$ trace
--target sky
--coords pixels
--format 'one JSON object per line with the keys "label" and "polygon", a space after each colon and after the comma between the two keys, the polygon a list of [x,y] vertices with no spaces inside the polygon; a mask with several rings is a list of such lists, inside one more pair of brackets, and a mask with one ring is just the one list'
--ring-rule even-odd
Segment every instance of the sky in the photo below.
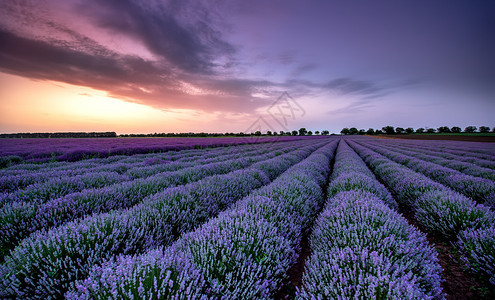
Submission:
{"label": "sky", "polygon": [[486,0],[457,1],[407,0],[273,1],[170,0],[1,0],[0,5],[0,132],[114,131],[120,133],[185,132],[220,132],[289,131],[303,127],[309,130],[327,130],[338,133],[343,127],[378,128],[389,125],[398,127],[481,126],[495,127],[495,2]]}

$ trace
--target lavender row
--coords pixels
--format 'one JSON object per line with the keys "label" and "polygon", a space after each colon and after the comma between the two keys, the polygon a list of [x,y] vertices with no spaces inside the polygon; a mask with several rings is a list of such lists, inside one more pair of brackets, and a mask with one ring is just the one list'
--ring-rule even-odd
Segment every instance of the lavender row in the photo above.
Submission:
{"label": "lavender row", "polygon": [[[145,161],[146,166],[142,167],[138,165],[126,165],[115,163],[101,167],[91,169],[91,170],[82,174],[73,176],[68,176],[67,172],[62,172],[59,176],[55,173],[53,177],[31,185],[26,188],[10,193],[0,194],[0,205],[16,201],[21,202],[43,203],[49,200],[64,196],[68,194],[78,192],[90,188],[97,188],[112,184],[150,176],[168,171],[173,171],[202,164],[206,164],[238,157],[240,152],[248,155],[253,152],[257,154],[271,151],[267,148],[262,150],[246,149],[240,148],[238,153],[230,154],[221,156],[216,155],[208,159],[202,159],[200,155],[193,161],[168,163],[156,157]],[[114,177],[110,176],[106,170],[125,171],[126,176],[113,173]],[[37,178],[44,177],[44,174],[39,174]],[[105,177],[108,177],[107,181],[105,185]],[[13,179],[17,180],[17,176]]]}
{"label": "lavender row", "polygon": [[359,156],[342,140],[337,151],[336,160],[328,189],[328,201],[324,210],[317,220],[310,238],[312,254],[307,262],[301,288],[296,298],[305,299],[348,299],[352,298],[369,299],[387,299],[391,298],[410,299],[442,298],[440,283],[440,268],[434,249],[427,243],[425,235],[407,223],[405,219],[392,209],[397,208],[397,204],[385,187],[380,183]]}
{"label": "lavender row", "polygon": [[192,229],[239,199],[247,195],[251,190],[261,187],[295,163],[307,156],[319,146],[314,144],[289,154],[281,155],[243,170],[235,171],[225,175],[216,175],[187,185],[169,189],[157,194],[129,210],[95,215],[43,232],[37,232],[21,242],[11,253],[0,267],[0,297],[45,297],[60,298],[78,280],[85,278],[93,266],[111,259],[119,254],[135,254],[158,246],[170,244],[181,234]]}
{"label": "lavender row", "polygon": [[131,179],[128,176],[122,175],[115,172],[93,172],[95,173],[90,173],[68,177],[56,177],[42,183],[32,185],[25,189],[13,193],[3,194],[0,198],[0,205],[3,205],[7,203],[18,202],[43,203],[62,196],[87,189],[96,188],[101,188],[108,185],[125,182]]}
{"label": "lavender row", "polygon": [[330,178],[330,183],[327,189],[327,198],[330,198],[343,191],[360,190],[371,192],[381,199],[386,205],[393,209],[397,209],[398,205],[386,187],[379,183],[373,173],[364,162],[344,140],[341,140],[338,147],[333,172]]}
{"label": "lavender row", "polygon": [[[53,159],[60,161],[76,161],[93,157],[102,158],[117,155],[128,155],[174,151],[198,148],[217,147],[229,146],[243,144],[254,144],[270,142],[291,141],[303,139],[305,137],[293,136],[285,136],[283,137],[263,138],[255,137],[233,138],[122,138],[80,139],[4,139],[0,140],[0,156],[16,156],[20,161],[35,162],[43,162]],[[314,139],[325,137],[306,137]]]}
{"label": "lavender row", "polygon": [[[481,261],[488,263],[483,269],[472,267],[473,271],[480,273],[494,282],[494,248],[484,247],[486,243],[494,245],[495,241],[495,234],[493,230],[495,223],[495,213],[487,207],[479,204],[422,175],[411,170],[406,167],[394,162],[371,150],[352,142],[351,145],[385,184],[396,194],[399,202],[410,207],[414,210],[417,221],[430,232],[446,240],[457,240],[455,245],[463,254],[465,259],[471,266],[476,265]],[[470,235],[470,231],[475,233]],[[471,242],[474,246],[469,246]]]}
{"label": "lavender row", "polygon": [[269,185],[255,192],[195,231],[182,236],[180,240],[168,248],[150,251],[142,255],[132,256],[122,256],[93,269],[87,279],[76,286],[77,290],[69,292],[66,297],[70,299],[109,299],[132,298],[147,299],[151,298],[182,299],[265,299],[273,296],[286,276],[288,268],[295,263],[301,236],[312,219],[323,199],[322,187],[330,170],[330,161],[336,146],[335,142],[316,151],[305,160],[291,168]]}
{"label": "lavender row", "polygon": [[429,155],[437,157],[440,157],[458,162],[468,163],[493,170],[495,170],[495,160],[488,160],[473,156],[472,157],[470,151],[452,153],[444,150],[439,150],[430,146],[420,144],[419,142],[416,144],[410,145],[397,142],[395,143],[388,143],[386,144],[395,147],[399,147],[403,149]]}
{"label": "lavender row", "polygon": [[329,200],[324,210],[316,222],[310,240],[312,253],[307,262],[305,272],[302,279],[302,286],[297,295],[297,299],[444,299],[441,287],[441,269],[435,251],[428,243],[424,234],[408,224],[406,219],[383,203],[383,201],[372,193],[357,189],[339,193]]}
{"label": "lavender row", "polygon": [[201,165],[184,169],[174,172],[162,173],[145,179],[126,182],[99,189],[86,190],[78,193],[71,194],[63,198],[59,198],[40,205],[36,203],[16,202],[4,206],[0,213],[0,253],[2,257],[11,249],[16,246],[18,241],[35,231],[60,225],[92,213],[102,213],[112,210],[128,208],[140,202],[144,199],[164,189],[193,182],[212,175],[225,173],[244,168],[254,163],[259,162],[275,157],[279,153],[293,151],[296,146],[282,148],[279,152],[271,152],[263,155],[259,152],[254,152],[252,157],[248,157]]}
{"label": "lavender row", "polygon": [[[495,170],[478,166],[474,164],[463,162],[458,161],[454,158],[455,159],[448,159],[423,153],[423,151],[419,150],[414,151],[398,148],[396,145],[392,146],[380,145],[382,148],[401,153],[402,154],[420,159],[425,161],[430,162],[449,168],[453,169],[465,174],[478,177],[482,177],[494,181],[495,179]],[[377,147],[376,143],[372,143]]]}
{"label": "lavender row", "polygon": [[413,157],[402,154],[377,146],[366,144],[367,147],[393,160],[427,176],[432,179],[441,183],[471,198],[480,203],[485,203],[489,206],[495,207],[495,185],[493,181],[486,179],[463,174],[458,171],[429,162],[420,160]]}

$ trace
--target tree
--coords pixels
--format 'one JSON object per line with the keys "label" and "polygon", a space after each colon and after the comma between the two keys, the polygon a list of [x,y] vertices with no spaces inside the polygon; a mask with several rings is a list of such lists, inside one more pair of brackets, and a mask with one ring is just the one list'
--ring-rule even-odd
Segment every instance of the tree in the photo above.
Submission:
{"label": "tree", "polygon": [[300,128],[299,131],[299,135],[302,136],[306,135],[307,133],[307,132],[306,128]]}
{"label": "tree", "polygon": [[261,131],[257,131],[253,134],[256,136],[261,136],[262,135]]}
{"label": "tree", "polygon": [[321,133],[318,131],[319,130],[315,131],[315,135],[319,135]]}
{"label": "tree", "polygon": [[436,129],[432,128],[427,128],[426,132],[429,133],[435,133],[436,131]]}
{"label": "tree", "polygon": [[425,131],[425,129],[423,128],[418,128],[417,130],[416,128],[416,133],[424,133]]}
{"label": "tree", "polygon": [[348,135],[350,133],[348,128],[343,128],[340,133],[344,135]]}
{"label": "tree", "polygon": [[454,133],[459,133],[463,130],[459,127],[455,126],[451,128],[451,132]]}
{"label": "tree", "polygon": [[380,135],[378,134],[383,134],[383,131],[379,129],[376,129],[375,132],[375,134]]}
{"label": "tree", "polygon": [[405,130],[407,134],[409,134],[414,133],[414,129],[411,127],[407,127],[409,128],[405,128],[407,129]]}
{"label": "tree", "polygon": [[281,131],[280,130],[279,135],[284,136],[285,134],[285,132],[284,131]]}
{"label": "tree", "polygon": [[353,127],[349,129],[349,134],[354,135],[358,133],[358,129],[354,127]]}
{"label": "tree", "polygon": [[392,126],[387,126],[382,128],[383,132],[385,132],[387,134],[394,134],[395,132],[395,128]]}
{"label": "tree", "polygon": [[495,134],[495,127],[493,127],[492,132],[494,132]]}
{"label": "tree", "polygon": [[295,137],[298,133],[298,131],[294,130],[292,132],[293,137],[294,135]]}
{"label": "tree", "polygon": [[471,133],[476,132],[477,128],[476,126],[469,126],[465,128],[464,131],[464,132],[469,133]]}
{"label": "tree", "polygon": [[373,128],[369,128],[366,133],[369,135],[374,135],[375,134],[375,130]]}
{"label": "tree", "polygon": [[365,135],[366,133],[367,132],[363,129],[360,129],[358,133],[360,135]]}
{"label": "tree", "polygon": [[292,135],[292,132],[288,131],[284,134],[288,136]]}
{"label": "tree", "polygon": [[313,132],[312,131],[308,131],[307,135],[311,136],[312,134],[313,136]]}
{"label": "tree", "polygon": [[271,131],[268,131],[267,130],[266,135],[271,136],[272,134],[272,132]]}
{"label": "tree", "polygon": [[450,128],[446,126],[442,126],[442,127],[437,128],[437,131],[440,133],[449,133],[451,132]]}
{"label": "tree", "polygon": [[278,136],[278,134],[275,130],[273,133],[274,136]]}
{"label": "tree", "polygon": [[479,131],[481,133],[488,133],[490,130],[490,128],[486,126],[480,126]]}
{"label": "tree", "polygon": [[395,130],[397,134],[401,134],[405,132],[405,129],[400,127],[397,127]]}
{"label": "tree", "polygon": [[323,130],[321,133],[321,135],[328,135],[329,133],[329,131],[327,130]]}

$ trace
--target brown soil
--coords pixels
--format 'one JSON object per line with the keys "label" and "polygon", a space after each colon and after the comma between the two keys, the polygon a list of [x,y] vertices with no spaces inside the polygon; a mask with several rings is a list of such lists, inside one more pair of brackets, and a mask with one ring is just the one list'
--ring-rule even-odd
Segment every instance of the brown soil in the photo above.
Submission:
{"label": "brown soil", "polygon": [[[447,300],[490,299],[495,299],[495,288],[489,283],[479,278],[468,271],[460,261],[459,256],[452,245],[448,242],[427,233],[427,241],[436,249],[440,265],[443,269],[442,276],[444,280],[442,284],[443,291],[446,295]],[[418,228],[423,232],[427,231],[417,221],[412,210],[408,207],[401,205],[399,210],[410,224]]]}
{"label": "brown soil", "polygon": [[495,142],[495,136],[474,136],[452,135],[439,135],[417,134],[411,134],[409,135],[406,134],[402,135],[382,135],[372,136],[370,137],[389,139],[401,139],[424,140],[446,140],[459,141],[480,142]]}
{"label": "brown soil", "polygon": [[311,250],[309,240],[310,233],[308,233],[303,236],[301,243],[301,250],[297,261],[288,271],[288,280],[278,292],[278,293],[274,295],[274,299],[294,299],[297,289],[297,288],[301,286],[303,273],[305,268],[305,263],[307,259],[311,254]]}

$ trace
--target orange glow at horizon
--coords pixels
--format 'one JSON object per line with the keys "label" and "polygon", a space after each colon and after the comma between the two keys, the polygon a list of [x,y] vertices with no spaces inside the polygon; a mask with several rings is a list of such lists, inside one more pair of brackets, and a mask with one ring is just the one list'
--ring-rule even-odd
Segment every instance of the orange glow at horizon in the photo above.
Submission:
{"label": "orange glow at horizon", "polygon": [[165,132],[171,132],[179,130],[184,124],[183,115],[178,111],[164,111],[140,104],[128,102],[111,97],[105,92],[86,87],[72,85],[58,82],[33,80],[0,72],[0,131],[8,133],[21,132],[91,131],[115,131],[119,133],[144,133],[152,131]]}
{"label": "orange glow at horizon", "polygon": [[145,105],[122,100],[109,96],[107,92],[86,87],[52,81],[36,80],[0,72],[0,133],[36,132],[67,132],[114,131],[119,134],[132,133],[175,132],[223,132],[241,131],[251,124],[252,120],[249,114],[210,112],[188,109],[171,109],[161,110]]}

